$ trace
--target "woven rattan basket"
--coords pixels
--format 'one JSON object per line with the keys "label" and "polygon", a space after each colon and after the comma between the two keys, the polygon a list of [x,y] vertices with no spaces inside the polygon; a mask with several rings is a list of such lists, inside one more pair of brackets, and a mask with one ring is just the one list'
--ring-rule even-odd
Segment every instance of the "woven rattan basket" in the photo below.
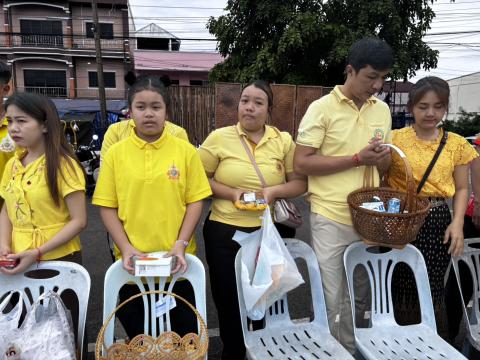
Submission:
{"label": "woven rattan basket", "polygon": [[[95,348],[96,360],[134,360],[138,359],[161,360],[203,360],[207,354],[208,348],[208,334],[205,322],[195,307],[182,297],[172,293],[160,290],[153,290],[136,294],[120,304],[108,317],[101,328],[98,335]],[[138,335],[131,340],[128,344],[116,343],[107,348],[104,339],[106,328],[119,309],[129,302],[141,296],[150,294],[160,294],[168,296],[172,296],[188,305],[188,306],[195,314],[199,321],[199,334],[190,333],[181,338],[177,333],[169,331],[163,333],[156,339],[144,334]],[[105,356],[101,353],[105,349]]]}
{"label": "woven rattan basket", "polygon": [[[364,188],[354,191],[348,195],[347,200],[350,210],[354,227],[366,243],[383,245],[400,248],[413,241],[414,241],[428,213],[430,206],[429,199],[418,197],[415,192],[415,184],[410,165],[404,153],[396,146],[389,144],[384,144],[395,150],[403,161],[406,172],[406,177],[407,193],[386,187],[373,187],[373,168],[368,166],[365,172]],[[401,200],[400,213],[383,213],[359,207],[366,202],[371,202],[373,196],[378,196],[384,203],[386,209],[389,198],[397,198]]]}

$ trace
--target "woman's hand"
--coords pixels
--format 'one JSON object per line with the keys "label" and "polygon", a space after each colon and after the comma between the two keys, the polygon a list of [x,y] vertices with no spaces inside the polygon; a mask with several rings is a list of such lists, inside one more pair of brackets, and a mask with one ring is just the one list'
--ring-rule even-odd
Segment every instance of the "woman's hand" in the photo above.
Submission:
{"label": "woman's hand", "polygon": [[27,250],[16,254],[10,254],[6,257],[14,260],[18,260],[17,265],[12,269],[0,268],[0,271],[5,274],[11,275],[21,273],[25,271],[32,265],[36,262],[39,253],[35,248],[31,250]]}
{"label": "woman's hand", "polygon": [[186,247],[182,241],[177,241],[173,247],[168,253],[163,256],[166,257],[177,256],[177,263],[174,269],[172,269],[171,274],[174,274],[181,270],[182,275],[187,270],[188,266],[185,257],[185,251]]}
{"label": "woman's hand", "polygon": [[11,247],[7,245],[0,245],[0,256],[6,256],[12,253],[11,251]]}
{"label": "woman's hand", "polygon": [[452,222],[447,228],[445,234],[443,243],[446,244],[450,241],[450,246],[447,252],[453,256],[458,256],[462,254],[464,249],[463,225],[463,224]]}
{"label": "woman's hand", "polygon": [[250,192],[248,190],[238,189],[232,189],[231,195],[232,193],[231,201],[234,203],[241,198],[242,194],[246,192]]}
{"label": "woman's hand", "polygon": [[271,205],[276,200],[277,196],[276,186],[272,186],[270,187],[266,187],[261,190],[264,198],[267,203],[267,204]]}
{"label": "woman's hand", "polygon": [[120,249],[122,258],[123,266],[126,271],[133,275],[134,273],[134,269],[131,257],[136,256],[145,256],[145,254],[139,251],[129,244],[128,245]]}

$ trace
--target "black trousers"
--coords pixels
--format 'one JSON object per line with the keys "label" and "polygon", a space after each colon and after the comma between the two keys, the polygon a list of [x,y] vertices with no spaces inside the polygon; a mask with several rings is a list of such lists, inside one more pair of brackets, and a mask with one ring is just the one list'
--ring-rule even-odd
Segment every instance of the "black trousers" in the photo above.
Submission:
{"label": "black trousers", "polygon": [[[452,344],[459,333],[459,328],[463,317],[462,302],[455,275],[453,268],[451,268],[450,271],[446,286],[446,299],[447,313],[449,328],[449,339]],[[473,280],[470,271],[464,262],[460,262],[459,265],[462,295],[467,305],[473,294]],[[471,217],[466,215],[464,218],[464,239],[480,237],[480,232],[474,225]]]}
{"label": "black trousers", "polygon": [[[137,335],[144,333],[144,307],[142,297],[138,297],[127,304],[118,311],[116,315],[124,328],[129,338],[132,339]],[[197,326],[197,318],[193,311],[184,303],[180,300],[176,298],[176,307],[172,309],[170,313],[171,329],[182,337],[191,332],[198,333]],[[182,297],[195,307],[195,298],[193,288],[189,281],[178,281],[174,284],[172,292]],[[119,300],[122,302],[141,292],[137,285],[131,285],[127,284],[122,287],[119,292]]]}
{"label": "black trousers", "polygon": [[[207,263],[208,263],[212,295],[218,314],[220,335],[223,345],[222,360],[241,360],[245,359],[245,347],[244,343],[239,310],[234,263],[236,255],[241,246],[231,238],[237,230],[249,233],[259,229],[259,227],[240,227],[210,220],[210,213],[206,218],[203,230]],[[289,238],[295,236],[295,229],[280,224],[276,224],[277,229],[282,237]]]}

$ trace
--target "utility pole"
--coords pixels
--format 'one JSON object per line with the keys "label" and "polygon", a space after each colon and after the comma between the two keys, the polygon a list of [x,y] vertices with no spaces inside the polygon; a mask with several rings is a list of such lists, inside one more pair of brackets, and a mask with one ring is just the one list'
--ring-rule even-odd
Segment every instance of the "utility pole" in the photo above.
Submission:
{"label": "utility pole", "polygon": [[97,76],[99,96],[100,105],[100,109],[101,119],[100,124],[103,129],[107,129],[107,117],[106,102],[105,87],[103,69],[102,57],[100,33],[100,28],[98,19],[97,4],[97,0],[92,0],[93,27],[94,38],[95,42],[96,57],[97,67]]}

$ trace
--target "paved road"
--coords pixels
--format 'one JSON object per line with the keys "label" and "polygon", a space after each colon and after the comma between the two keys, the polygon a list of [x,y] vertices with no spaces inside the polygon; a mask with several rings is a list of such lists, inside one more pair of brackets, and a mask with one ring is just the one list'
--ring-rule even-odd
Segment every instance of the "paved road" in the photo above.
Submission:
{"label": "paved road", "polygon": [[[89,272],[92,280],[87,322],[87,337],[91,351],[88,355],[88,359],[94,359],[93,346],[102,323],[102,314],[104,275],[112,261],[107,244],[106,232],[100,218],[98,208],[90,205],[88,209],[89,223],[87,228],[82,235],[84,265]],[[196,232],[198,248],[197,255],[205,265],[207,273],[207,323],[210,335],[209,359],[213,360],[220,359],[221,343],[218,334],[218,321],[216,311],[211,297],[207,265],[205,259],[203,238],[201,230],[208,208],[207,205]],[[289,310],[293,317],[298,318],[311,317],[311,300],[308,283],[296,289],[289,298]],[[304,215],[306,222],[297,231],[297,237],[308,242],[309,238],[308,204],[302,199],[295,200]],[[306,268],[304,264],[298,264],[302,274],[306,273]]]}

